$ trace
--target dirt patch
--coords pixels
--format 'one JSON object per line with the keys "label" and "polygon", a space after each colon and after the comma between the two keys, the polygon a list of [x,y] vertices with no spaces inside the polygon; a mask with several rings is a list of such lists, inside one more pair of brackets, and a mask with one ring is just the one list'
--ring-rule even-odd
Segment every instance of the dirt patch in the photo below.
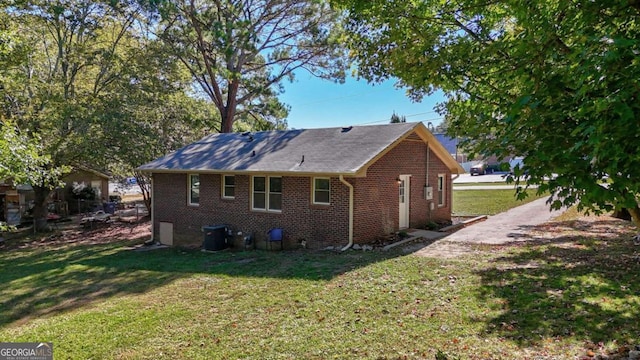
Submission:
{"label": "dirt patch", "polygon": [[60,225],[57,229],[47,233],[31,234],[26,230],[21,233],[13,234],[7,238],[3,245],[0,249],[4,250],[23,249],[32,249],[42,247],[52,247],[70,245],[88,245],[103,244],[118,241],[146,240],[150,239],[151,234],[150,227],[150,220],[147,218],[136,222],[118,222],[96,224],[94,228],[87,229],[80,225],[72,222]]}

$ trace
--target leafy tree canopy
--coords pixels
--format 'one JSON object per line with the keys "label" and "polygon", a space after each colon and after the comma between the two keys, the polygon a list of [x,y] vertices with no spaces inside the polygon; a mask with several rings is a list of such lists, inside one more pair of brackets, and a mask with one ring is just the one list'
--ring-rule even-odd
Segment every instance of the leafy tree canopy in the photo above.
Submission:
{"label": "leafy tree canopy", "polygon": [[516,170],[516,175],[528,173],[527,183],[541,185],[539,190],[551,192],[550,204],[554,208],[576,204],[582,209],[599,211],[622,207],[629,208],[636,225],[640,225],[639,195],[640,189],[640,154],[638,150],[640,131],[640,4],[636,1],[605,2],[563,1],[491,1],[463,0],[453,2],[364,0],[336,1],[349,12],[347,23],[351,48],[359,63],[360,75],[371,81],[379,81],[393,76],[410,89],[413,97],[419,98],[440,89],[446,93],[446,100],[439,108],[447,117],[449,134],[467,139],[467,146],[476,153],[506,158],[515,155],[524,156],[524,168]]}
{"label": "leafy tree canopy", "polygon": [[218,129],[221,133],[234,131],[234,123],[237,117],[245,124],[255,124],[258,128],[282,126],[282,119],[287,116],[288,108],[279,102],[276,97],[282,90],[282,82],[287,79],[292,80],[295,71],[306,70],[319,77],[340,80],[344,79],[343,51],[338,41],[337,15],[325,1],[311,0],[180,0],[176,1],[156,0],[141,1],[155,10],[159,18],[157,36],[172,46],[173,52],[189,70],[202,95],[213,103],[219,114],[220,124]]}
{"label": "leafy tree canopy", "polygon": [[[167,147],[177,144],[158,135],[166,122],[174,122],[174,127],[194,125],[185,121],[197,109],[187,91],[191,84],[191,77],[177,60],[166,55],[161,42],[149,35],[142,19],[142,11],[133,3],[86,0],[68,0],[42,1],[1,1],[0,6],[0,40],[0,113],[3,123],[11,123],[2,130],[14,136],[4,144],[5,148],[21,145],[27,155],[20,159],[35,159],[12,177],[26,180],[35,190],[34,216],[41,226],[45,225],[46,203],[51,191],[71,167],[82,166],[99,169],[129,170],[157,156],[151,149],[131,156],[133,151],[149,148],[163,140]],[[181,141],[181,131],[173,135]]]}

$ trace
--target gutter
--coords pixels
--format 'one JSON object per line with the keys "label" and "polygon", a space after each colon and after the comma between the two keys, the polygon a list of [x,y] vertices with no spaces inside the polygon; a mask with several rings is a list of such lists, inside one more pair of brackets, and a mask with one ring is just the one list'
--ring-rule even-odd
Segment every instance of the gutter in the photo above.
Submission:
{"label": "gutter", "polygon": [[343,175],[339,175],[339,180],[349,188],[349,240],[348,244],[341,249],[342,252],[350,248],[353,244],[353,233],[354,211],[354,186],[344,179]]}

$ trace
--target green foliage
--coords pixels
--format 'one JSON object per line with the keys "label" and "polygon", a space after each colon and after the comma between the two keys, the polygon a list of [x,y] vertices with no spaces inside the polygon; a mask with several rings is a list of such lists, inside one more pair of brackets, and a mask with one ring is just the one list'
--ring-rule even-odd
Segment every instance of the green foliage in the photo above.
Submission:
{"label": "green foliage", "polygon": [[75,183],[72,185],[71,192],[74,199],[79,199],[91,201],[96,200],[97,196],[96,192],[93,187],[89,186],[84,183]]}
{"label": "green foliage", "polygon": [[[40,184],[50,189],[60,185],[60,177],[68,169],[64,166],[54,167],[51,163],[51,157],[42,153],[42,147],[39,136],[32,134],[31,138],[26,136],[10,122],[7,121],[0,124],[0,180],[5,180],[10,179],[16,184]],[[43,169],[47,169],[47,171],[40,171]]]}
{"label": "green foliage", "polygon": [[[452,2],[374,1],[337,1],[350,12],[345,26],[351,33],[350,46],[359,63],[359,74],[371,81],[380,81],[393,76],[410,89],[412,97],[419,98],[440,89],[446,94],[446,101],[440,105],[440,111],[446,114],[449,134],[461,138],[472,153],[503,158],[515,155],[523,156],[528,183],[538,184],[552,195],[550,205],[554,208],[576,204],[581,208],[598,211],[626,207],[638,211],[638,195],[640,191],[640,156],[637,150],[640,137],[638,89],[640,85],[640,6],[635,2],[504,1],[499,3],[470,0]],[[606,177],[610,182],[607,188],[600,185]],[[635,222],[640,224],[640,212]],[[510,178],[518,184],[520,179]]]}
{"label": "green foliage", "polygon": [[406,118],[404,115],[402,116],[397,115],[394,111],[390,119],[390,123],[406,123]]}
{"label": "green foliage", "polygon": [[[54,2],[45,1],[2,3],[0,17],[7,20],[0,27],[0,118],[13,124],[16,135],[22,137],[15,143],[23,145],[31,158],[40,159],[36,166],[21,166],[20,180],[31,184],[36,192],[36,218],[46,214],[43,208],[50,190],[60,184],[60,178],[74,166],[111,170],[116,175],[131,175],[135,167],[176,149],[205,134],[205,120],[211,125],[217,120],[206,103],[191,96],[192,79],[189,73],[165,44],[148,33],[149,29],[140,19],[147,14],[134,3],[121,3],[106,1],[75,0]],[[44,175],[48,181],[40,181]]]}
{"label": "green foliage", "polygon": [[159,37],[172,47],[172,52],[189,70],[202,95],[211,101],[218,111],[220,119],[218,130],[222,132],[234,131],[234,122],[238,119],[259,129],[277,127],[287,115],[288,109],[275,98],[283,90],[281,85],[284,80],[293,80],[295,71],[306,70],[319,77],[340,80],[344,79],[343,50],[337,41],[340,29],[337,25],[337,13],[333,12],[325,1],[296,1],[290,0],[242,1],[234,0],[193,2],[182,0],[178,1],[141,1],[151,4],[160,18],[157,33]]}
{"label": "green foliage", "polygon": [[11,232],[16,230],[16,227],[12,225],[7,225],[7,223],[5,222],[0,222],[0,236],[2,232]]}
{"label": "green foliage", "polygon": [[426,229],[431,230],[436,230],[439,226],[436,222],[430,221],[425,225],[425,227]]}

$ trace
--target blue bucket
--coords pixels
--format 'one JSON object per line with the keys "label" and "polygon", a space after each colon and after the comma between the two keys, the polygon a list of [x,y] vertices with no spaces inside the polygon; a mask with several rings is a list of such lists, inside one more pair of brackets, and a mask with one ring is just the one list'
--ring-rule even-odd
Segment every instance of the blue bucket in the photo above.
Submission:
{"label": "blue bucket", "polygon": [[269,230],[268,234],[270,242],[271,241],[282,241],[283,237],[283,229],[281,228],[274,228],[270,230]]}

